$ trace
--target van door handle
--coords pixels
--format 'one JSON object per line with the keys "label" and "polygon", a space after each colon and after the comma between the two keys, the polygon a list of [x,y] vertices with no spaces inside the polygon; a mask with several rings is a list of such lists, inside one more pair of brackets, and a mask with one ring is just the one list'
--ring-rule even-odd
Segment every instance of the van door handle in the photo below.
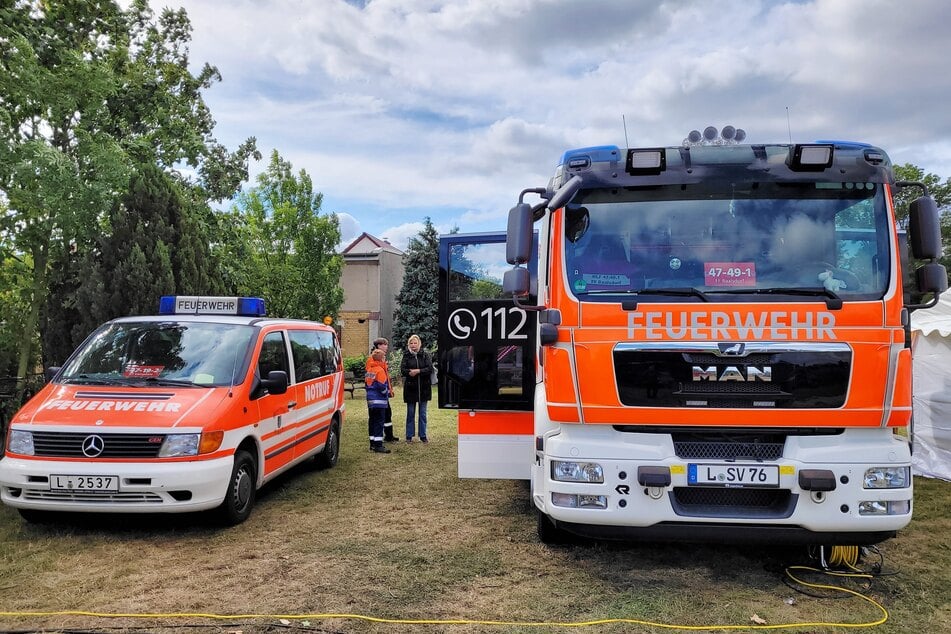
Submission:
{"label": "van door handle", "polygon": [[297,402],[295,401],[289,401],[287,405],[288,409],[293,409],[295,406],[296,408]]}

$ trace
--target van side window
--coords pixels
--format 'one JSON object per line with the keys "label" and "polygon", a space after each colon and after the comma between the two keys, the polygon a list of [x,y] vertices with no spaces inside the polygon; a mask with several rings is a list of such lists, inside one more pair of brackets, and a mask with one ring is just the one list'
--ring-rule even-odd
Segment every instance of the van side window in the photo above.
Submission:
{"label": "van side window", "polygon": [[341,352],[334,333],[326,331],[319,331],[318,338],[322,352],[323,366],[325,375],[334,373],[342,369],[342,359]]}
{"label": "van side window", "polygon": [[279,332],[273,332],[267,334],[263,340],[258,365],[259,376],[266,379],[270,371],[282,370],[286,372],[290,378],[289,364],[287,354],[283,333]]}
{"label": "van side window", "polygon": [[[297,382],[307,381],[328,375],[336,370],[336,366],[332,364],[333,354],[333,333],[314,330],[292,330],[288,333],[291,338],[291,353],[294,357],[294,371],[297,375]],[[330,349],[327,348],[327,337],[331,345]]]}

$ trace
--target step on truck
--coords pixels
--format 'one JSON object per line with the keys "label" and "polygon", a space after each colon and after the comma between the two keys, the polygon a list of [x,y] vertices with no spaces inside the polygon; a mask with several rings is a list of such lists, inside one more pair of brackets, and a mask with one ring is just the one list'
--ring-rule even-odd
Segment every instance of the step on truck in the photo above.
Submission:
{"label": "step on truck", "polygon": [[[911,467],[912,377],[909,311],[932,303],[947,286],[935,203],[921,183],[898,182],[884,150],[861,143],[748,144],[697,135],[672,148],[589,147],[565,152],[548,186],[524,190],[509,216],[507,233],[444,235],[440,242],[439,407],[458,409],[459,477],[528,479],[542,542],[557,542],[574,535],[598,538],[867,545],[889,538],[909,523],[914,505]],[[910,205],[906,232],[900,229],[892,194],[904,187],[919,187],[923,194]]]}

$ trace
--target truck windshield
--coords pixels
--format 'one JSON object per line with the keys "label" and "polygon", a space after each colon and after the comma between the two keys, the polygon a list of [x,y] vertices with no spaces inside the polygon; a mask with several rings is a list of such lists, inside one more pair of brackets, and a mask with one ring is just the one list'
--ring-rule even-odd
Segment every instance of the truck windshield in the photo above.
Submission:
{"label": "truck windshield", "polygon": [[209,323],[167,322],[128,322],[108,324],[95,332],[62,370],[58,381],[70,383],[109,385],[171,385],[224,386],[240,383],[246,367],[249,344],[255,331],[252,326],[233,324]]}
{"label": "truck windshield", "polygon": [[671,296],[708,298],[712,301],[732,301],[753,293],[783,300],[783,288],[789,295],[834,294],[845,301],[882,298],[889,284],[890,237],[883,186],[875,183],[753,183],[683,184],[645,188],[594,189],[581,191],[565,211],[565,241],[568,284],[575,296],[590,301],[616,301],[619,294]]}

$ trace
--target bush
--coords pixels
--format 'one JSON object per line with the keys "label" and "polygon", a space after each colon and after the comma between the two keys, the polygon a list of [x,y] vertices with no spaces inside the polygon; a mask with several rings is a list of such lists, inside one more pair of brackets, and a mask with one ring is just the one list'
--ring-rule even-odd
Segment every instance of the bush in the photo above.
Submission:
{"label": "bush", "polygon": [[355,356],[344,357],[343,362],[345,371],[352,372],[355,378],[360,379],[366,378],[365,377],[367,355],[359,355]]}

